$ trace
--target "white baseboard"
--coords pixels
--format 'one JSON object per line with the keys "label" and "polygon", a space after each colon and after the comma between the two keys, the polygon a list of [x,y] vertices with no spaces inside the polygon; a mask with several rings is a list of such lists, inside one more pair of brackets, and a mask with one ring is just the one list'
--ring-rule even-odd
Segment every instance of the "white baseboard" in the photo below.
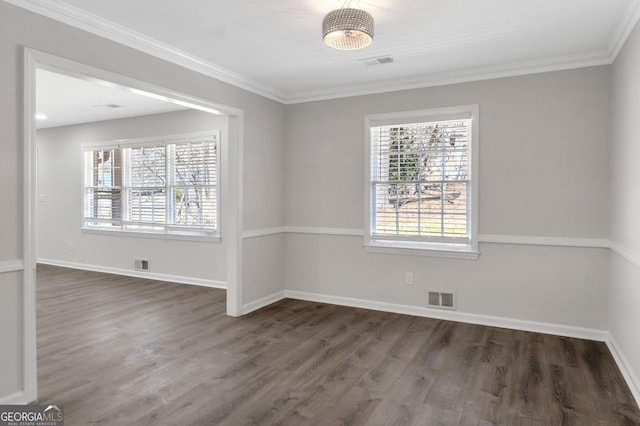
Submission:
{"label": "white baseboard", "polygon": [[547,323],[459,312],[455,311],[443,311],[417,306],[394,304],[383,302],[342,297],[313,293],[285,290],[285,297],[295,299],[375,310],[410,315],[468,323],[489,326],[519,330],[599,341],[605,342],[607,338],[607,331],[599,330]]}
{"label": "white baseboard", "polygon": [[154,280],[207,287],[223,289],[227,288],[226,282],[212,280],[174,275],[140,271],[86,264],[48,259],[39,259],[38,263],[55,266],[113,274]]}
{"label": "white baseboard", "polygon": [[612,334],[608,333],[606,342],[608,347],[630,390],[638,405],[640,406],[640,380],[634,370],[627,358]]}
{"label": "white baseboard", "polygon": [[25,399],[25,395],[23,391],[20,391],[13,394],[2,397],[0,397],[0,405],[23,405],[27,404],[26,400]]}
{"label": "white baseboard", "polygon": [[279,301],[285,298],[285,291],[281,291],[262,298],[250,303],[243,305],[242,310],[242,314],[245,315],[252,312]]}

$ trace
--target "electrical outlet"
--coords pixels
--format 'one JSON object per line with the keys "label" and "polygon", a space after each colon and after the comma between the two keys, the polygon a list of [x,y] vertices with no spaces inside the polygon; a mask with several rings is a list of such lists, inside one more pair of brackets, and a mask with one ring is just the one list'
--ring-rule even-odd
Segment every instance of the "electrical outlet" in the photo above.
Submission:
{"label": "electrical outlet", "polygon": [[410,286],[414,284],[414,277],[412,272],[405,272],[405,284]]}

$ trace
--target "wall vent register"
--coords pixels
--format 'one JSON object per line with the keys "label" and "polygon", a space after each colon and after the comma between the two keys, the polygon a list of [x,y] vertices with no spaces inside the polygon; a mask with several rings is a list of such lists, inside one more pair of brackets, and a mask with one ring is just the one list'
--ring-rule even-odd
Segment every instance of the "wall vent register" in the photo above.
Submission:
{"label": "wall vent register", "polygon": [[434,290],[430,290],[427,292],[428,300],[428,307],[444,309],[455,310],[456,308],[455,297],[455,293],[451,292],[447,292]]}

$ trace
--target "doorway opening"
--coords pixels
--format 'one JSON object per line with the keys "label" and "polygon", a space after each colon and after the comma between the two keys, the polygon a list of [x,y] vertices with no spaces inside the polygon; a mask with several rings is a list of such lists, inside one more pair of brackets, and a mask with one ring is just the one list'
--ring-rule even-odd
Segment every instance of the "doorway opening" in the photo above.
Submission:
{"label": "doorway opening", "polygon": [[[242,229],[240,205],[243,112],[237,109],[31,49],[25,49],[24,56],[24,304],[24,387],[26,401],[37,401],[36,308],[36,264],[40,262],[134,276],[150,274],[149,278],[226,288],[227,315],[238,316],[241,312],[240,252]],[[130,157],[134,146],[140,145],[140,152],[149,151],[149,138],[175,138],[161,146],[175,164],[176,146],[180,149],[179,136],[203,135],[204,130],[216,132],[215,148],[218,167],[215,181],[217,217],[206,220],[215,222],[215,237],[183,231],[189,227],[174,225],[183,219],[174,219],[162,232],[132,232],[122,232],[115,238],[113,230],[87,229],[86,225],[86,152],[99,152],[86,147],[86,143],[117,143]],[[140,189],[129,195],[130,203],[140,211],[163,203],[180,205],[163,213],[170,216],[195,204],[185,203],[185,189],[174,187],[170,191],[162,188]],[[170,252],[185,257],[182,270],[162,269],[168,263],[154,247],[172,245]],[[141,213],[137,224],[143,223],[148,217]],[[135,267],[144,263],[148,269],[142,272]],[[112,252],[103,250],[105,246],[111,246]]]}

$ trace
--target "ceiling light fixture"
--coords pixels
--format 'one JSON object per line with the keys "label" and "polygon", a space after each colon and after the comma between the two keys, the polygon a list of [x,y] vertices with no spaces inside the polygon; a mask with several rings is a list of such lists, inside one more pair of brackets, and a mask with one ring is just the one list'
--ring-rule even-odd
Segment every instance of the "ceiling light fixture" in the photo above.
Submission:
{"label": "ceiling light fixture", "polygon": [[325,16],[322,24],[323,36],[323,40],[326,45],[339,50],[357,50],[368,46],[372,42],[374,34],[374,21],[372,16],[364,10],[349,7],[351,2],[347,1],[345,7],[331,11]]}

